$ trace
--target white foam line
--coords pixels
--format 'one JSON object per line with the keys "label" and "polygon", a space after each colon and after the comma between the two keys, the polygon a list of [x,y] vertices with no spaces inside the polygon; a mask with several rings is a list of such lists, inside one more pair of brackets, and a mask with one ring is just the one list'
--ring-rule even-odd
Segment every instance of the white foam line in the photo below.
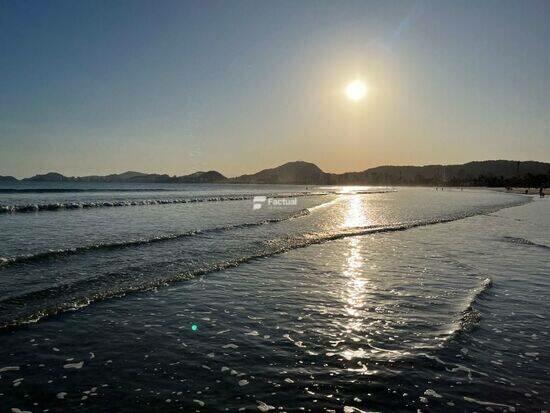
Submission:
{"label": "white foam line", "polygon": [[464,395],[464,400],[481,405],[486,406],[495,406],[508,408],[511,412],[515,412],[516,410],[514,406],[503,404],[491,402],[476,400],[476,399],[465,396]]}
{"label": "white foam line", "polygon": [[316,210],[320,209],[325,208],[333,204],[341,198],[339,197],[336,198],[332,200],[321,204],[313,207],[307,208],[310,212],[316,211]]}

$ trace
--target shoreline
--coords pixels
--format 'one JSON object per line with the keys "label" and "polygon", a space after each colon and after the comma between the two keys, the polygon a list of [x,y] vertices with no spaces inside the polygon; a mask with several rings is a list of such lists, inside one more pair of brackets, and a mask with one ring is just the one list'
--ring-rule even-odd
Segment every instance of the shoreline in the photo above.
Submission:
{"label": "shoreline", "polygon": [[[509,193],[525,195],[539,195],[539,192],[540,188],[529,188],[525,187],[511,188],[500,187],[490,188],[488,187],[487,189],[493,190],[497,192]],[[546,191],[545,193],[546,188],[543,188],[543,193],[546,195]]]}

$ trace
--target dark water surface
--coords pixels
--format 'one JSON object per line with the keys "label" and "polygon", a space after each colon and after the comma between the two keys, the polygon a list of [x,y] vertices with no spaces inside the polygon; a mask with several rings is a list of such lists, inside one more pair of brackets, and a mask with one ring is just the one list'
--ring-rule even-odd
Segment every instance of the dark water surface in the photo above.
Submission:
{"label": "dark water surface", "polygon": [[[0,410],[47,411],[337,411],[547,411],[549,383],[550,209],[549,201],[478,190],[448,191],[401,187],[395,192],[380,193],[380,188],[341,188],[197,186],[187,185],[175,191],[164,188],[114,188],[58,192],[33,191],[0,194],[0,204],[12,209],[0,216]],[[276,193],[284,199],[296,199],[296,205],[252,207],[251,195]],[[16,206],[77,203],[78,207],[18,212]],[[210,201],[132,203],[128,201],[195,199],[202,197]],[[83,204],[117,201],[120,207],[97,206],[86,208]]]}

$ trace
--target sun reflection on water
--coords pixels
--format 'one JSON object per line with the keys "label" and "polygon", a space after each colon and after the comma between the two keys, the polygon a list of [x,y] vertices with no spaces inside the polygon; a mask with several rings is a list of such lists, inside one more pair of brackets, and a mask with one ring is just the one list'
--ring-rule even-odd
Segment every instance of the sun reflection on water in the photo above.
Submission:
{"label": "sun reflection on water", "polygon": [[363,195],[351,195],[348,201],[349,205],[344,221],[343,226],[348,228],[359,227],[363,227],[367,226],[369,221],[365,212],[364,202]]}
{"label": "sun reflection on water", "polygon": [[345,296],[345,311],[351,318],[348,326],[348,330],[357,330],[361,328],[362,324],[361,318],[362,308],[364,304],[363,295],[364,297],[364,291],[368,281],[361,277],[361,271],[364,261],[359,249],[359,239],[354,237],[349,240],[349,248],[348,255],[344,264],[343,275],[347,278]]}
{"label": "sun reflection on water", "polygon": [[[395,345],[400,346],[404,343],[394,344],[394,340],[398,337],[394,331],[391,319],[387,315],[392,312],[387,309],[388,301],[381,298],[384,293],[384,286],[380,286],[381,280],[371,270],[375,268],[374,262],[369,262],[366,248],[365,238],[359,235],[350,237],[346,240],[345,255],[341,265],[341,273],[344,278],[340,298],[342,305],[341,312],[343,319],[340,328],[341,336],[346,338],[343,345],[338,354],[348,361],[352,361],[360,367],[348,371],[354,371],[360,374],[375,374],[377,370],[372,370],[368,364],[372,360],[393,360],[410,353],[405,349],[396,349]],[[347,208],[342,220],[342,227],[350,229],[367,226],[372,222],[370,218],[376,215],[376,211],[369,210],[368,200],[361,194],[349,195]],[[370,308],[375,309],[371,313]]]}
{"label": "sun reflection on water", "polygon": [[[343,293],[344,309],[349,318],[346,325],[346,330],[348,333],[359,332],[364,328],[363,321],[363,308],[365,304],[365,292],[369,282],[362,276],[362,271],[365,261],[360,249],[360,237],[351,237],[349,240],[349,247],[343,269],[342,273],[347,279],[345,282],[346,287]],[[361,195],[356,195],[349,199],[349,207],[344,222],[345,227],[355,227],[366,226],[368,221],[365,213],[363,201]]]}

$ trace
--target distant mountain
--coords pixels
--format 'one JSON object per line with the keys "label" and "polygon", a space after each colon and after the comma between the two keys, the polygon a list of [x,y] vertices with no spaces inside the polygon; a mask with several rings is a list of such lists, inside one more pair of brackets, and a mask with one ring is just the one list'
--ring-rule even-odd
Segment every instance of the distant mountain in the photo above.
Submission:
{"label": "distant mountain", "polygon": [[57,182],[66,181],[67,179],[66,177],[58,173],[54,172],[48,172],[50,173],[36,175],[30,178],[26,178],[22,180],[24,181],[43,182]]}
{"label": "distant mountain", "polygon": [[18,181],[17,178],[16,178],[12,176],[1,176],[0,174],[0,183],[14,183]]}
{"label": "distant mountain", "polygon": [[335,184],[339,182],[400,185],[442,185],[465,186],[538,186],[550,181],[550,163],[530,161],[523,162],[500,160],[489,160],[487,161],[477,161],[456,165],[399,166],[382,166],[369,169],[361,172],[336,175],[331,176],[331,183]]}
{"label": "distant mountain", "polygon": [[176,182],[181,183],[213,183],[224,182],[228,179],[223,175],[216,171],[210,171],[204,172],[200,171],[189,175],[178,177],[176,178]]}
{"label": "distant mountain", "polygon": [[229,179],[228,182],[265,184],[348,185],[442,185],[469,186],[536,186],[550,183],[550,163],[545,163],[532,161],[522,162],[497,160],[499,161],[486,161],[472,162],[460,165],[395,166],[382,166],[369,169],[359,172],[350,172],[338,174],[324,172],[314,164],[301,161],[287,163],[278,167],[264,170],[252,175],[246,175]]}
{"label": "distant mountain", "polygon": [[23,181],[40,182],[97,182],[136,183],[209,183],[224,182],[227,178],[217,171],[198,172],[188,175],[172,177],[166,174],[148,174],[139,172],[130,171],[119,174],[112,174],[104,176],[100,176],[96,175],[79,177],[67,177],[58,173],[52,172],[23,179]]}
{"label": "distant mountain", "polygon": [[238,183],[275,184],[321,184],[325,183],[327,174],[322,171],[319,167],[312,163],[301,161],[296,161],[287,163],[275,168],[266,169],[251,175],[244,175],[234,178],[229,179],[229,182]]}
{"label": "distant mountain", "polygon": [[[39,175],[24,179],[25,181],[44,182],[110,182],[159,183],[235,183],[260,184],[340,185],[429,185],[474,186],[523,186],[527,187],[550,186],[550,163],[527,161],[488,160],[456,165],[398,166],[381,166],[358,172],[349,172],[340,174],[326,173],[313,163],[301,161],[290,162],[274,168],[266,169],[256,173],[232,178],[227,178],[217,171],[198,172],[178,177],[165,174],[148,174],[131,171],[103,176],[67,177],[55,172]],[[0,182],[15,182],[13,177],[0,177]]]}
{"label": "distant mountain", "polygon": [[64,181],[79,182],[126,182],[130,181],[134,179],[144,178],[150,175],[143,173],[139,172],[129,171],[119,174],[111,174],[104,176],[100,176],[96,175],[79,177],[65,177]]}
{"label": "distant mountain", "polygon": [[140,175],[128,176],[126,179],[122,178],[116,178],[120,180],[115,182],[124,182],[147,183],[168,183],[173,182],[174,178],[166,174],[138,174]]}

